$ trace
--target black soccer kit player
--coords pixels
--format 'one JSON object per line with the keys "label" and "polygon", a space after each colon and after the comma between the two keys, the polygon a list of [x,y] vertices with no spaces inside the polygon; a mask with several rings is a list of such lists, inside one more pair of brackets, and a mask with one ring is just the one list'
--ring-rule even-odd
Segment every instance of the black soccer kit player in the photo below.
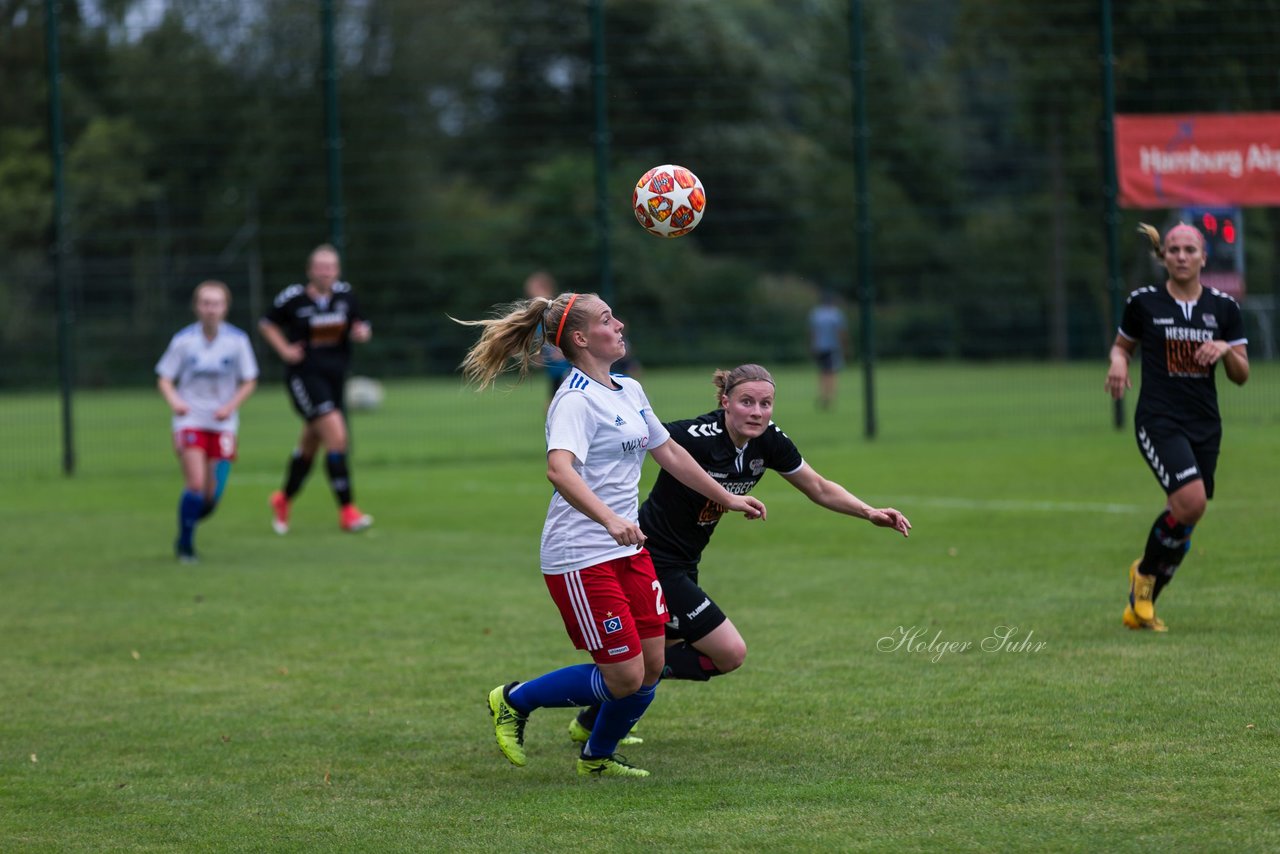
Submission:
{"label": "black soccer kit player", "polygon": [[[664,592],[670,616],[666,635],[693,643],[703,638],[725,621],[726,615],[698,585],[698,563],[725,508],[679,482],[663,469],[639,511],[639,523]],[[735,447],[725,427],[725,412],[719,409],[693,419],[666,423],[672,439],[678,442],[708,474],[734,495],[747,495],[769,468],[788,475],[802,468],[804,460],[792,440],[772,422],[758,438],[752,439],[742,448]]]}
{"label": "black soccer kit player", "polygon": [[1241,311],[1234,298],[1206,286],[1195,303],[1176,300],[1163,285],[1138,289],[1130,295],[1119,330],[1122,336],[1142,346],[1142,381],[1135,417],[1135,432],[1140,449],[1167,495],[1195,479],[1203,479],[1206,497],[1213,497],[1214,478],[1221,437],[1221,424],[1215,381],[1215,365],[1201,365],[1195,361],[1195,352],[1206,340],[1224,340],[1233,347],[1246,341]]}
{"label": "black soccer kit player", "polygon": [[[1212,498],[1222,430],[1215,381],[1215,365],[1202,365],[1195,360],[1195,353],[1205,341],[1224,340],[1233,347],[1246,342],[1241,311],[1234,298],[1205,286],[1196,302],[1176,300],[1162,285],[1138,289],[1130,295],[1119,330],[1121,336],[1142,346],[1142,388],[1135,413],[1135,435],[1142,454],[1167,496],[1197,479],[1202,480],[1206,498]],[[1154,577],[1153,602],[1172,578],[1190,546],[1193,525],[1182,523],[1167,508],[1155,520],[1143,555],[1135,568],[1138,575]]]}
{"label": "black soccer kit player", "polygon": [[286,365],[286,385],[294,408],[309,422],[335,409],[344,410],[344,384],[351,357],[351,324],[363,319],[350,284],[338,280],[327,299],[314,300],[303,285],[291,285],[277,296],[265,319],[276,325],[290,343],[302,343],[305,348],[304,358],[298,365]]}

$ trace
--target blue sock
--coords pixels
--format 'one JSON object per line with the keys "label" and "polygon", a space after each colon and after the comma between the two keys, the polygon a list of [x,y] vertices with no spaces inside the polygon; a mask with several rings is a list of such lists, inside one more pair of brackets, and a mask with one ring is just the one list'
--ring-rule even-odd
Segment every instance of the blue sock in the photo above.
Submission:
{"label": "blue sock", "polygon": [[616,751],[619,740],[628,733],[643,714],[653,700],[658,682],[652,685],[643,686],[633,694],[618,700],[607,701],[603,703],[590,737],[582,752],[583,757],[602,757],[611,756]]}
{"label": "blue sock", "polygon": [[612,699],[598,668],[593,664],[581,664],[562,668],[521,684],[509,692],[507,700],[517,711],[527,715],[537,708],[548,707],[576,707]]}
{"label": "blue sock", "polygon": [[189,490],[184,490],[181,495],[179,506],[179,535],[178,544],[183,550],[190,551],[193,547],[194,530],[204,504],[204,499],[200,494]]}
{"label": "blue sock", "polygon": [[217,506],[225,489],[231,466],[230,461],[224,459],[216,462],[214,467],[215,487],[213,494],[205,500],[199,518],[204,519],[213,513]]}

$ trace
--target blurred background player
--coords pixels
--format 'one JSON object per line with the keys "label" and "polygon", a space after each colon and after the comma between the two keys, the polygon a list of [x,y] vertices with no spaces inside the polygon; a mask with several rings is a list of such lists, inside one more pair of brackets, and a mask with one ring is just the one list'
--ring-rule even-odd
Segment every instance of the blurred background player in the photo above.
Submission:
{"label": "blurred background player", "polygon": [[484,329],[462,364],[465,377],[482,389],[492,384],[513,357],[523,378],[546,336],[567,356],[573,368],[552,401],[546,418],[547,476],[555,488],[543,527],[540,561],[544,579],[575,647],[589,651],[595,663],[567,666],[526,682],[513,682],[493,688],[487,699],[499,748],[512,764],[525,766],[524,731],[528,716],[537,708],[580,706],[599,702],[602,707],[578,759],[577,770],[580,776],[649,776],[616,755],[616,745],[648,708],[663,670],[665,604],[637,519],[638,484],[646,452],[681,481],[728,510],[763,518],[765,507],[755,499],[731,494],[707,475],[678,443],[672,442],[636,380],[610,374],[608,367],[625,353],[622,325],[605,302],[592,294],[573,293],[551,299],[537,297],[502,308],[495,319],[466,322]]}
{"label": "blurred background player", "polygon": [[172,432],[185,483],[178,505],[178,536],[174,546],[177,557],[184,562],[195,562],[194,539],[196,524],[215,510],[225,488],[236,449],[239,416],[238,409],[256,388],[259,371],[248,334],[225,321],[231,302],[229,287],[219,281],[204,281],[193,291],[193,308],[198,321],[176,332],[156,366],[158,388],[173,413]]}
{"label": "blurred background player", "polygon": [[351,342],[362,343],[371,340],[371,327],[362,316],[350,284],[339,279],[341,272],[339,256],[335,248],[325,243],[312,251],[307,262],[307,283],[290,285],[278,294],[271,309],[259,322],[261,333],[285,364],[285,386],[293,406],[305,421],[301,435],[289,461],[283,488],[272,494],[273,528],[279,534],[288,533],[291,501],[301,489],[321,444],[326,448],[326,471],[339,508],[339,524],[343,530],[355,533],[371,526],[373,519],[360,511],[354,503],[348,454],[349,435],[344,402],[344,386],[351,359]]}
{"label": "blurred background player", "polygon": [[1144,223],[1141,227],[1169,274],[1164,284],[1141,288],[1130,294],[1111,353],[1105,387],[1113,399],[1120,399],[1131,385],[1128,363],[1138,345],[1142,345],[1142,384],[1134,418],[1135,433],[1140,450],[1167,496],[1167,503],[1151,527],[1143,555],[1129,567],[1129,600],[1121,618],[1127,628],[1166,631],[1168,627],[1155,615],[1155,602],[1190,549],[1190,537],[1214,493],[1214,479],[1222,431],[1215,381],[1215,366],[1221,361],[1228,379],[1242,386],[1250,375],[1241,310],[1232,297],[1202,285],[1199,278],[1206,261],[1204,237],[1198,229],[1184,223],[1172,227],[1161,240],[1158,230]]}
{"label": "blurred background player", "polygon": [[[713,375],[718,408],[695,418],[665,423],[673,440],[685,448],[702,469],[733,494],[746,495],[759,481],[771,468],[817,505],[909,536],[911,522],[895,508],[873,508],[838,484],[823,477],[805,462],[794,443],[772,420],[776,386],[769,372],[759,365],[745,364],[730,370],[717,370]],[[691,490],[663,471],[640,509],[638,518],[671,614],[666,629],[665,678],[705,681],[738,668],[744,661],[747,647],[738,629],[699,585],[699,563],[725,508]],[[571,739],[583,742],[594,721],[599,707],[586,708],[569,725]]]}
{"label": "blurred background player", "polygon": [[[548,405],[568,373],[571,367],[561,350],[550,341],[548,336],[542,334],[543,341],[536,362],[545,369],[548,380]],[[527,278],[524,285],[525,299],[542,298],[552,301],[556,295],[556,282],[549,272],[536,271]]]}
{"label": "blurred background player", "polygon": [[810,338],[810,349],[819,369],[819,394],[817,404],[820,409],[830,409],[835,400],[838,374],[843,366],[848,346],[847,320],[832,291],[825,290],[820,303],[811,310],[808,319]]}

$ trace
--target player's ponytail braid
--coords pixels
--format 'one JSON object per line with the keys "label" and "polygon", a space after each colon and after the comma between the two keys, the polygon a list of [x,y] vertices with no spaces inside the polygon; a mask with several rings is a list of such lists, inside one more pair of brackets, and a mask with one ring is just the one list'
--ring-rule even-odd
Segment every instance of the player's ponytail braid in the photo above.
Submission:
{"label": "player's ponytail braid", "polygon": [[717,406],[721,405],[721,399],[729,396],[735,387],[745,382],[764,381],[774,385],[774,381],[768,370],[757,364],[742,364],[731,370],[718,369],[713,374],[713,383],[717,389]]}
{"label": "player's ponytail braid", "polygon": [[491,386],[501,373],[512,368],[518,368],[520,381],[527,375],[532,361],[539,351],[541,345],[539,330],[552,303],[543,296],[497,306],[492,318],[480,320],[461,320],[449,317],[461,325],[482,327],[480,338],[468,351],[460,366],[465,380],[476,385],[479,391]]}
{"label": "player's ponytail braid", "polygon": [[465,380],[476,385],[479,391],[491,386],[502,372],[514,368],[518,370],[520,381],[525,378],[544,341],[554,343],[557,328],[561,330],[561,347],[570,357],[574,348],[568,338],[569,331],[586,326],[585,297],[595,297],[591,294],[580,294],[568,317],[563,316],[575,294],[562,294],[553,300],[541,296],[497,306],[492,318],[470,321],[450,318],[463,325],[483,327],[480,338],[468,351],[460,366]]}
{"label": "player's ponytail braid", "polygon": [[1152,245],[1153,254],[1159,259],[1163,259],[1164,255],[1163,243],[1158,230],[1154,227],[1146,223],[1140,223],[1137,230],[1141,233],[1146,235]]}

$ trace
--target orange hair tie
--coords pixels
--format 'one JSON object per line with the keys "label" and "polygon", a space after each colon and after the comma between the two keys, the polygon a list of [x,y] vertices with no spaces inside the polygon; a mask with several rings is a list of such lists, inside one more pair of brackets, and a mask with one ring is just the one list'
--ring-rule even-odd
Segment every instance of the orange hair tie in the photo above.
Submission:
{"label": "orange hair tie", "polygon": [[558,349],[560,346],[560,341],[564,326],[571,308],[578,296],[575,292],[567,303],[566,308],[558,325],[556,336],[554,344]]}

